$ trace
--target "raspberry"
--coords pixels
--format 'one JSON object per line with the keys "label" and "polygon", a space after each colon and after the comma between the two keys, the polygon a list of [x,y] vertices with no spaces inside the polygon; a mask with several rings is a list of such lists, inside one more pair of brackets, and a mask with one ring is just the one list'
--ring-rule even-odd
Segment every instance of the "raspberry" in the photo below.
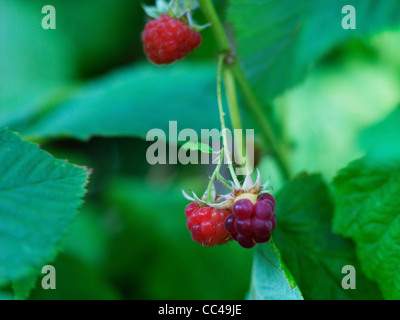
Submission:
{"label": "raspberry", "polygon": [[232,213],[225,219],[225,228],[240,245],[245,248],[250,248],[254,247],[256,243],[263,243],[269,241],[271,237],[271,232],[276,228],[276,215],[274,214],[275,206],[275,201],[272,195],[268,194],[262,194],[257,199],[257,201],[254,205],[249,199],[243,198],[235,202],[232,208]]}
{"label": "raspberry", "polygon": [[229,211],[207,207],[200,207],[198,203],[194,202],[188,204],[185,210],[187,228],[190,230],[192,239],[204,246],[213,246],[217,244],[224,244],[231,240],[231,236],[224,226],[224,221],[230,213]]}
{"label": "raspberry", "polygon": [[274,211],[276,204],[274,197],[270,194],[268,193],[264,193],[264,194],[259,195],[257,199],[258,203],[260,201],[266,201],[270,204]]}
{"label": "raspberry", "polygon": [[253,205],[251,201],[246,199],[242,199],[235,202],[232,209],[235,213],[235,215],[239,218],[246,218],[250,217],[253,213]]}
{"label": "raspberry", "polygon": [[143,32],[142,33],[142,41],[144,45],[144,50],[149,60],[156,64],[169,64],[186,56],[201,44],[202,40],[200,33],[191,29],[188,25],[181,21],[173,18],[167,15],[162,15],[161,17],[147,23]]}
{"label": "raspberry", "polygon": [[254,206],[254,215],[259,218],[268,220],[272,218],[274,207],[271,206],[269,202],[265,201],[258,201]]}

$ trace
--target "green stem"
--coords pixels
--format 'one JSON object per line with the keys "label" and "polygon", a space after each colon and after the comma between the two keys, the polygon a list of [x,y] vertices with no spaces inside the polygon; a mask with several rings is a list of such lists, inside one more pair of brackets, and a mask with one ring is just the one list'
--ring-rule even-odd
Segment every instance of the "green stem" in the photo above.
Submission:
{"label": "green stem", "polygon": [[288,162],[284,150],[280,148],[276,137],[273,131],[270,123],[266,117],[254,93],[252,88],[241,67],[237,61],[232,59],[232,49],[228,38],[211,0],[197,0],[206,18],[211,22],[213,31],[221,53],[226,53],[230,60],[227,69],[232,72],[240,87],[246,101],[248,109],[252,114],[261,132],[267,147],[270,148],[280,168],[283,175],[287,180],[290,176],[290,172]]}
{"label": "green stem", "polygon": [[219,176],[220,169],[222,165],[224,156],[224,148],[222,148],[220,153],[219,158],[218,164],[215,169],[210,179],[209,183],[207,187],[207,198],[210,203],[214,201],[215,199],[210,199],[211,191],[215,178]]}
{"label": "green stem", "polygon": [[237,98],[235,80],[233,73],[229,67],[224,67],[222,72],[225,88],[226,94],[232,125],[233,129],[242,129],[241,116],[240,118],[239,106]]}
{"label": "green stem", "polygon": [[235,76],[246,100],[248,108],[249,108],[259,128],[260,128],[267,146],[271,149],[273,155],[278,164],[285,179],[289,179],[291,174],[286,153],[280,146],[269,122],[261,108],[257,98],[254,93],[252,88],[238,63],[235,63],[233,66]]}
{"label": "green stem", "polygon": [[[239,108],[238,96],[237,95],[235,76],[232,69],[229,65],[225,65],[223,69],[223,77],[229,110],[231,120],[233,129],[243,130]],[[236,155],[240,157],[240,163],[247,167],[251,172],[253,168],[250,168],[251,163],[249,160],[245,147],[245,137],[243,133],[242,135],[241,143],[238,143],[235,139],[234,148]],[[244,154],[242,153],[244,149]]]}
{"label": "green stem", "polygon": [[217,179],[226,187],[230,190],[232,190],[232,188],[228,181],[218,172],[217,175]]}
{"label": "green stem", "polygon": [[209,0],[197,0],[207,20],[212,23],[212,29],[221,51],[224,52],[230,52],[231,48],[229,41],[225,33],[225,31],[221,23],[217,13],[211,1]]}
{"label": "green stem", "polygon": [[210,197],[213,184],[216,178],[226,187],[231,190],[232,190],[232,188],[229,184],[227,180],[221,176],[220,171],[220,169],[222,165],[224,157],[224,148],[222,148],[219,156],[218,163],[211,177],[206,190],[208,203],[209,202],[214,202],[215,199],[211,199]]}
{"label": "green stem", "polygon": [[240,188],[240,184],[234,171],[233,164],[232,166],[232,161],[227,141],[225,121],[224,118],[225,114],[223,110],[222,98],[221,87],[221,77],[223,66],[223,62],[225,58],[225,54],[221,54],[219,58],[218,64],[217,81],[217,97],[220,116],[221,129],[222,133],[223,141],[223,149],[225,149],[225,151],[228,167],[232,178],[236,187]]}

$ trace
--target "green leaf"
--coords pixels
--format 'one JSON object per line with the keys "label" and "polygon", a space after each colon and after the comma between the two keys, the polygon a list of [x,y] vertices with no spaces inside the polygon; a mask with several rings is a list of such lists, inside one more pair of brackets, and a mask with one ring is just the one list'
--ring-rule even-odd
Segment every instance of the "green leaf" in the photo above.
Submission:
{"label": "green leaf", "polygon": [[340,171],[333,182],[335,189],[335,197],[337,205],[334,220],[334,230],[339,233],[354,240],[356,244],[357,253],[363,269],[367,276],[377,282],[383,294],[386,299],[400,299],[400,253],[400,214],[399,210],[400,204],[400,163],[384,164],[378,166],[372,165],[365,159],[361,159],[352,163],[346,168]]}
{"label": "green leaf", "polygon": [[43,30],[41,26],[42,18],[46,15],[41,13],[42,7],[50,3],[44,0],[17,1],[9,0],[0,0],[0,44],[2,49],[0,53],[0,127],[7,126],[17,131],[21,131],[24,127],[25,123],[35,119],[52,107],[54,103],[69,94],[69,90],[74,87],[81,77],[85,78],[103,72],[121,62],[121,58],[127,55],[131,58],[141,54],[140,50],[133,51],[134,47],[140,45],[140,37],[131,36],[139,33],[143,25],[141,18],[143,14],[139,1],[116,0],[111,2],[107,0],[84,0],[74,3],[70,1],[56,0],[50,1],[56,10],[56,30]]}
{"label": "green leaf", "polygon": [[[238,55],[244,67],[245,72],[255,87],[259,95],[270,100],[301,81],[305,76],[310,68],[325,54],[336,45],[340,44],[353,37],[357,37],[371,34],[385,27],[400,25],[400,2],[396,0],[322,0],[259,0],[255,1],[241,0],[230,0],[230,7],[228,13],[228,20],[232,23],[238,44]],[[342,20],[345,15],[341,12],[344,5],[353,5],[356,9],[356,17],[357,25],[355,30],[344,30],[341,25]]]}
{"label": "green leaf", "polygon": [[0,274],[0,286],[26,277],[31,274],[39,274],[43,266],[55,257],[61,240],[69,230],[75,219],[78,208],[82,202],[88,175],[88,171],[84,168],[75,166],[64,161],[54,159],[51,155],[44,151],[40,150],[38,146],[32,143],[23,141],[15,134],[3,128],[0,132]]}
{"label": "green leaf", "polygon": [[396,109],[383,120],[375,125],[365,130],[361,135],[360,139],[362,146],[366,149],[368,160],[378,163],[400,160],[400,133],[399,129],[400,125],[400,105]]}
{"label": "green leaf", "polygon": [[15,299],[19,300],[23,300],[28,298],[30,294],[31,290],[35,288],[36,283],[38,276],[38,274],[32,273],[24,277],[19,279],[12,282],[12,286],[14,293],[14,295]]}
{"label": "green leaf", "polygon": [[344,290],[341,285],[343,276],[342,268],[347,265],[352,265],[359,270],[359,263],[356,257],[354,245],[351,241],[331,232],[334,206],[327,188],[320,175],[311,175],[303,174],[298,176],[284,187],[276,197],[277,206],[276,211],[278,220],[277,227],[274,233],[274,238],[284,260],[294,276],[306,299],[326,300],[347,299],[367,299],[380,298],[379,290],[376,285],[367,280],[361,272],[357,273],[357,290]]}
{"label": "green leaf", "polygon": [[28,130],[24,132],[24,136],[45,137],[70,137],[85,140],[95,135],[100,136],[132,136],[144,138],[150,129],[161,129],[169,136],[169,121],[176,121],[178,129],[192,128],[199,133],[201,129],[219,128],[218,120],[215,83],[216,70],[214,64],[187,64],[183,63],[166,67],[156,67],[147,63],[120,70],[90,83],[70,99],[42,118]]}
{"label": "green leaf", "polygon": [[273,239],[267,243],[256,246],[253,265],[250,290],[248,294],[248,299],[255,300],[303,300],[302,295],[293,278],[288,270],[283,263],[279,251],[273,243]]}

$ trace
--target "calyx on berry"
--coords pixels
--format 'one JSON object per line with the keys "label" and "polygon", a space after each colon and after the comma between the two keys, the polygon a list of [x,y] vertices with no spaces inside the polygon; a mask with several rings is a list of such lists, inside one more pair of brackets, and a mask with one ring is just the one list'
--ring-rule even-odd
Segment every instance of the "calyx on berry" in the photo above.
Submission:
{"label": "calyx on berry", "polygon": [[196,0],[169,0],[171,1],[163,0],[156,0],[155,6],[151,6],[143,5],[143,8],[147,15],[152,18],[157,19],[164,15],[166,15],[174,19],[179,20],[183,22],[189,26],[193,30],[199,32],[211,24],[201,25],[197,25],[194,21],[192,16],[193,10],[197,8],[198,4]]}
{"label": "calyx on berry", "polygon": [[244,181],[241,186],[237,187],[232,183],[232,192],[226,195],[220,196],[220,199],[223,200],[220,204],[221,207],[228,208],[232,208],[234,203],[239,200],[243,199],[247,199],[253,204],[257,203],[257,198],[260,194],[260,193],[264,192],[268,189],[269,185],[269,181],[263,184],[262,183],[260,172],[257,169],[257,177],[254,182],[250,174],[247,175]]}
{"label": "calyx on berry", "polygon": [[[185,198],[191,201],[195,201],[201,206],[209,206],[213,208],[231,210],[233,205],[237,200],[244,199],[249,199],[254,205],[257,201],[257,197],[263,192],[266,192],[269,185],[269,181],[263,184],[262,183],[260,172],[257,169],[257,177],[254,183],[250,174],[247,175],[243,183],[240,187],[236,187],[232,182],[232,190],[229,194],[221,195],[216,194],[214,186],[212,187],[210,196],[209,198],[206,191],[200,199],[193,191],[191,197],[184,191],[182,191]],[[213,201],[209,201],[210,198]]]}
{"label": "calyx on berry", "polygon": [[[257,178],[254,183],[249,173],[241,186],[237,187],[232,183],[232,190],[229,194],[223,195],[217,195],[213,184],[207,190],[200,199],[193,191],[191,197],[183,191],[183,195],[192,202],[186,207],[187,226],[191,232],[193,240],[204,245],[222,244],[234,239],[244,248],[252,248],[257,243],[264,243],[270,240],[272,231],[276,228],[276,217],[274,213],[276,204],[273,196],[268,192],[267,188],[269,183],[262,185],[259,171],[257,171]],[[218,222],[219,238],[212,231],[216,232],[216,226],[211,223],[208,218],[211,213],[210,209],[216,211],[212,214],[219,219],[213,219]],[[224,228],[228,235],[222,234],[221,227],[221,219],[224,218]],[[202,220],[197,217],[208,216]],[[193,217],[191,215],[193,211],[195,213]],[[209,196],[206,192],[210,192]]]}

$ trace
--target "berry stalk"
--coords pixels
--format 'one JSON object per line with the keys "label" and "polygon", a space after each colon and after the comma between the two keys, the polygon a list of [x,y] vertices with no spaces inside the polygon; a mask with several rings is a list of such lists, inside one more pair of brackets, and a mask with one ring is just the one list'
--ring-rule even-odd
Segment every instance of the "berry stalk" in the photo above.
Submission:
{"label": "berry stalk", "polygon": [[211,1],[212,0],[197,0],[205,16],[210,23],[221,53],[225,53],[227,57],[226,62],[226,69],[233,73],[238,84],[239,85],[247,103],[247,106],[253,117],[257,123],[267,146],[271,150],[280,169],[283,175],[287,180],[290,176],[290,171],[286,155],[283,149],[279,147],[276,137],[268,118],[266,118],[249,82],[244,73],[241,67],[235,59],[232,53],[232,48],[221,22]]}
{"label": "berry stalk", "polygon": [[231,46],[227,37],[225,31],[223,27],[212,3],[210,0],[198,0],[199,5],[208,21],[211,23],[212,30],[220,48],[220,51],[226,53],[231,52]]}
{"label": "berry stalk", "polygon": [[207,196],[207,200],[210,202],[212,202],[216,199],[211,199],[212,190],[215,179],[216,178],[224,184],[228,189],[232,190],[231,186],[229,186],[224,179],[220,174],[220,169],[222,165],[224,156],[224,148],[222,148],[220,152],[218,164],[215,169],[211,177],[208,185],[206,191]]}
{"label": "berry stalk", "polygon": [[[238,129],[243,130],[242,123],[239,111],[239,106],[236,88],[236,84],[235,77],[231,69],[227,65],[223,65],[223,80],[225,85],[225,89],[229,110],[230,115],[232,123],[233,129]],[[243,133],[242,135],[241,143],[235,143],[234,148],[236,155],[245,160],[244,166],[251,172],[253,168],[250,168],[251,162],[248,157],[247,152],[245,148],[245,137]],[[244,155],[242,154],[244,149]]]}
{"label": "berry stalk", "polygon": [[219,58],[218,62],[217,83],[217,97],[220,116],[221,128],[223,139],[223,148],[225,151],[228,167],[232,178],[236,187],[240,187],[240,184],[236,175],[232,164],[232,160],[228,146],[226,133],[226,129],[224,117],[225,114],[223,110],[222,98],[221,89],[221,79],[223,64],[224,58],[225,60],[225,56],[223,53]]}

